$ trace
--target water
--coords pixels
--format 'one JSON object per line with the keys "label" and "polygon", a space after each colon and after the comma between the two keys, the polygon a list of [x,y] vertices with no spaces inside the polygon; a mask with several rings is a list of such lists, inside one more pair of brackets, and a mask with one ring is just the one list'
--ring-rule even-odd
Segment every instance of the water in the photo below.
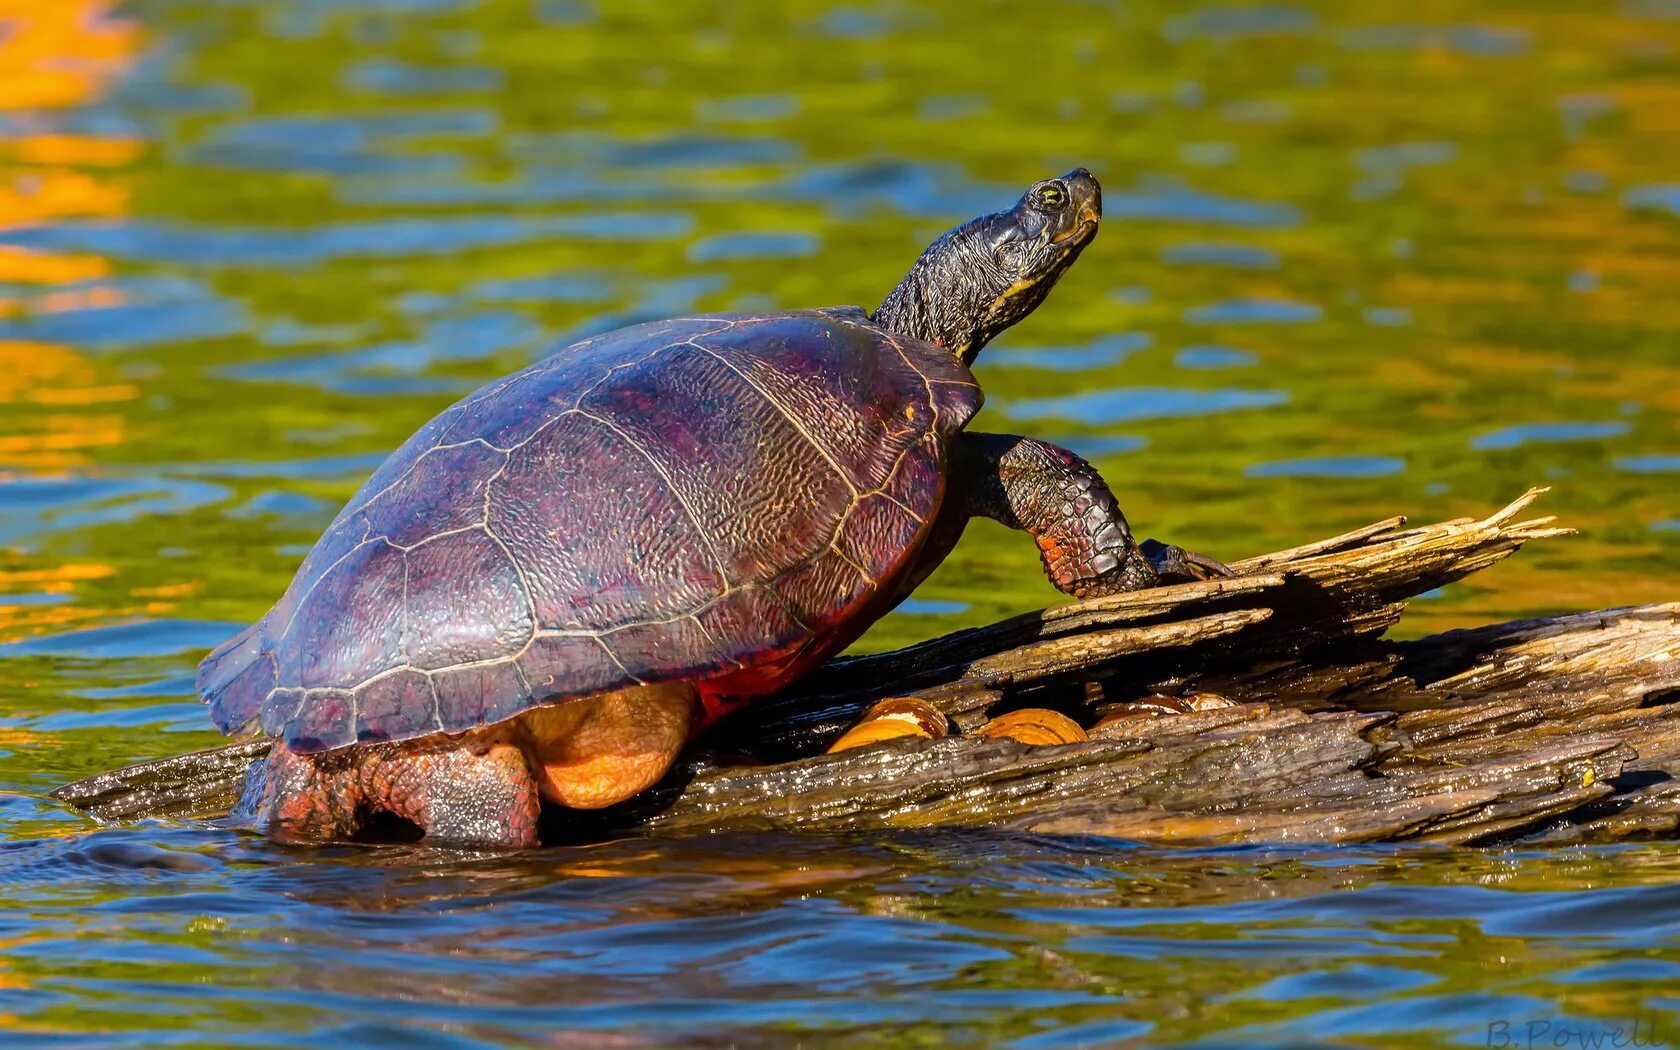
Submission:
{"label": "water", "polygon": [[[317,532],[383,455],[449,400],[565,338],[676,312],[877,301],[934,233],[1076,163],[1092,167],[1108,188],[1104,232],[1043,308],[981,358],[988,429],[1023,429],[1084,451],[1113,479],[1138,530],[1228,557],[1281,547],[1404,510],[1422,520],[1485,512],[1536,482],[1580,537],[1547,543],[1412,608],[1406,634],[1524,615],[1676,598],[1680,550],[1680,7],[1668,1],[1212,6],[1168,4],[596,4],[581,0],[144,0],[114,11],[93,0],[0,0],[0,379],[0,1020],[14,1045],[659,1044],[989,1043],[1031,1047],[1170,1042],[1533,1045],[1635,1029],[1648,1042],[1680,1042],[1679,852],[1669,845],[1549,852],[1396,849],[1180,852],[979,832],[611,844],[503,860],[383,850],[284,850],[231,832],[166,822],[103,831],[39,796],[67,778],[216,740],[189,686],[197,657],[274,600]],[[862,644],[883,648],[1055,601],[1021,536],[976,525],[946,566]]]}

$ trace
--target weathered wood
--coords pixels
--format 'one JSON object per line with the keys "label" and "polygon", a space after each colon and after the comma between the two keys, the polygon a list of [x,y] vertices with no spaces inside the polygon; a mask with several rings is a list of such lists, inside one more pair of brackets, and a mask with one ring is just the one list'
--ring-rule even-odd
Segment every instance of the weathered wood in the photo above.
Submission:
{"label": "weathered wood", "polygon": [[51,792],[51,797],[82,809],[101,820],[116,821],[163,816],[204,817],[225,816],[238,801],[249,764],[266,756],[270,746],[266,739],[241,742],[137,764],[72,782]]}
{"label": "weathered wood", "polygon": [[[1491,626],[1398,644],[1378,640],[1408,598],[1496,563],[1531,540],[1567,534],[1547,518],[1520,520],[1536,489],[1492,516],[1409,528],[1397,517],[1343,535],[1236,563],[1237,578],[1176,586],[1055,607],[889,653],[835,660],[800,687],[764,702],[711,738],[665,785],[625,806],[589,815],[566,814],[560,837],[681,834],[741,828],[836,830],[981,823],[1162,842],[1333,842],[1420,839],[1468,844],[1529,836],[1551,843],[1676,834],[1680,821],[1680,604],[1616,610]],[[1096,704],[1189,687],[1225,694],[1238,707],[1107,723],[1087,743],[1035,748],[971,736],[890,743],[829,756],[821,751],[879,696],[915,693],[968,729],[996,711],[1026,704],[1055,706],[1091,724]],[[54,793],[104,819],[222,812],[236,797],[245,768],[266,746],[254,741],[92,777]],[[775,759],[774,765],[721,764],[706,753]]]}

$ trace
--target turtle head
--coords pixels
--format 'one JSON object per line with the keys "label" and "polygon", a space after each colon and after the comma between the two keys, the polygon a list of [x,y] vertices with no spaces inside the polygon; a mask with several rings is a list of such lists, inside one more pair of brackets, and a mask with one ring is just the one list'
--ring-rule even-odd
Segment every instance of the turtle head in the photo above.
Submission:
{"label": "turtle head", "polygon": [[1095,235],[1101,214],[1101,190],[1098,181],[1086,170],[1078,167],[1064,175],[1033,184],[1012,208],[969,221],[945,233],[930,246],[872,316],[887,331],[944,346],[969,363],[986,343],[1035,309]]}

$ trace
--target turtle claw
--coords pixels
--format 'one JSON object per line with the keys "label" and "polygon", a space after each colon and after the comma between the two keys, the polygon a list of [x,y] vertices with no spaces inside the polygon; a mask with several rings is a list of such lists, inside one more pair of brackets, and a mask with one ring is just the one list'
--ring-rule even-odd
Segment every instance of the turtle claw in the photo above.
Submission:
{"label": "turtle claw", "polygon": [[1159,576],[1168,581],[1202,581],[1235,576],[1233,572],[1221,562],[1206,556],[1187,551],[1178,545],[1163,544],[1153,539],[1147,539],[1138,546],[1141,552]]}

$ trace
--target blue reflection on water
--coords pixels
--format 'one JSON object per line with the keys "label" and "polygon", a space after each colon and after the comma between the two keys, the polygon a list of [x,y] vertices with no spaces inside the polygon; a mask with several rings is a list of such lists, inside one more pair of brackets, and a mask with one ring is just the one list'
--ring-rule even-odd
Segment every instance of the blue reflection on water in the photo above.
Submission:
{"label": "blue reflection on water", "polygon": [[57,478],[25,477],[0,482],[0,542],[28,546],[27,540],[63,530],[84,529],[127,522],[146,515],[176,515],[224,501],[229,491],[222,486],[201,481],[153,476],[69,475]]}
{"label": "blue reflection on water", "polygon": [[254,382],[300,383],[344,393],[371,394],[388,391],[419,392],[466,390],[480,385],[475,380],[434,377],[424,374],[438,363],[480,360],[499,352],[536,345],[546,340],[547,332],[525,315],[509,310],[443,318],[429,323],[421,341],[381,344],[350,351],[337,351],[291,356],[227,366],[218,371],[225,377]]}
{"label": "blue reflection on water", "polygon": [[1254,464],[1244,469],[1245,476],[1260,478],[1269,477],[1374,477],[1401,474],[1406,468],[1405,460],[1393,457],[1349,455],[1343,456],[1312,457]]}
{"label": "blue reflection on water", "polygon": [[1628,190],[1624,196],[1625,203],[1631,208],[1661,210],[1680,215],[1680,183],[1644,185]]}
{"label": "blue reflection on water", "polygon": [[0,644],[0,658],[28,655],[47,655],[107,659],[189,652],[201,653],[221,643],[246,625],[194,620],[141,620]]}
{"label": "blue reflection on water", "polygon": [[954,615],[967,611],[970,607],[968,603],[954,600],[922,599],[911,597],[902,602],[898,607],[898,612],[915,615]]}
{"label": "blue reflection on water", "polygon": [[147,277],[133,276],[68,284],[54,289],[54,300],[64,293],[91,301],[93,305],[70,307],[56,306],[46,296],[18,296],[27,313],[19,319],[0,321],[0,339],[21,339],[70,344],[97,350],[116,350],[218,337],[241,333],[251,324],[243,305],[218,296],[199,282],[180,277]]}
{"label": "blue reflection on water", "polygon": [[1471,438],[1470,447],[1479,450],[1499,450],[1516,448],[1531,443],[1557,443],[1606,439],[1623,435],[1631,431],[1631,425],[1625,422],[1612,421],[1608,422],[1556,422],[1513,425]]}
{"label": "blue reflection on water", "polygon": [[18,246],[42,250],[91,252],[136,261],[278,268],[339,258],[391,256],[456,252],[482,247],[527,242],[553,236],[583,238],[663,240],[688,233],[694,223],[689,215],[671,212],[643,211],[539,216],[485,215],[374,219],[321,224],[293,230],[222,225],[207,226],[135,220],[125,222],[75,221],[12,230],[8,235]]}
{"label": "blue reflection on water", "polygon": [[1615,460],[1614,465],[1617,469],[1633,473],[1673,473],[1680,472],[1680,454],[1672,455],[1655,454],[1621,457]]}
{"label": "blue reflection on water", "polygon": [[1252,352],[1214,345],[1194,345],[1182,348],[1174,356],[1174,363],[1178,368],[1201,370],[1212,370],[1251,366],[1257,363],[1258,357]]}
{"label": "blue reflection on water", "polygon": [[1200,242],[1192,242],[1169,246],[1162,251],[1161,256],[1164,261],[1176,264],[1193,264],[1216,265],[1240,269],[1271,269],[1279,266],[1278,254],[1269,250],[1247,245]]}
{"label": "blue reflection on water", "polygon": [[1146,332],[1120,332],[1098,338],[1082,346],[1029,347],[990,347],[982,359],[982,368],[991,365],[1004,365],[1062,371],[1079,372],[1116,365],[1152,344],[1153,338]]}
{"label": "blue reflection on water", "polygon": [[698,262],[761,258],[798,258],[814,254],[821,244],[818,238],[810,233],[786,231],[718,234],[693,243],[688,250],[688,258]]}
{"label": "blue reflection on water", "polygon": [[490,67],[418,65],[387,58],[364,59],[351,65],[344,74],[344,83],[350,87],[390,95],[428,95],[436,93],[464,93],[492,91],[504,83],[503,71]]}
{"label": "blue reflection on water", "polygon": [[1208,390],[1152,387],[1098,390],[1051,398],[1018,400],[1004,406],[1005,414],[1018,419],[1066,419],[1092,424],[1115,423],[1139,420],[1208,415],[1227,411],[1273,407],[1288,402],[1289,394],[1281,390],[1228,388]]}
{"label": "blue reflection on water", "polygon": [[1199,324],[1296,324],[1318,321],[1323,312],[1317,305],[1268,299],[1234,299],[1195,308],[1186,312],[1186,320]]}

